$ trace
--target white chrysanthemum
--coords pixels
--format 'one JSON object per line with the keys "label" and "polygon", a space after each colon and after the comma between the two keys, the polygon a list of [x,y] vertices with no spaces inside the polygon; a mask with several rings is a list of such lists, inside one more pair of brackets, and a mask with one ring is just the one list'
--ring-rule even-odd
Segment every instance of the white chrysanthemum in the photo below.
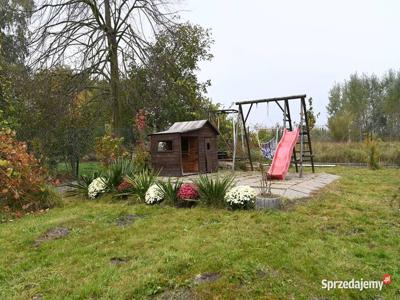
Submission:
{"label": "white chrysanthemum", "polygon": [[249,204],[254,204],[256,199],[256,195],[257,195],[255,190],[249,186],[236,186],[226,193],[225,198],[225,200],[229,205],[234,206],[245,207]]}
{"label": "white chrysanthemum", "polygon": [[150,186],[145,195],[145,203],[150,204],[155,204],[160,202],[164,199],[164,195],[162,190],[161,189],[157,184],[152,184],[154,185]]}
{"label": "white chrysanthemum", "polygon": [[106,179],[102,177],[98,177],[91,182],[88,187],[88,195],[90,199],[95,199],[100,193],[104,193],[106,189]]}

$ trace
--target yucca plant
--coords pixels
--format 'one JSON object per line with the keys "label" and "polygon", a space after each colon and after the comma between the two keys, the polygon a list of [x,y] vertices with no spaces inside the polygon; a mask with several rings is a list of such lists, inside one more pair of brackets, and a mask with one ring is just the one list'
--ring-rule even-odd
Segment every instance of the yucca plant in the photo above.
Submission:
{"label": "yucca plant", "polygon": [[116,160],[112,161],[107,170],[106,175],[108,188],[113,191],[115,191],[119,185],[124,181],[125,176],[130,176],[130,177],[134,175],[136,170],[132,160],[123,158],[117,158]]}
{"label": "yucca plant", "polygon": [[195,182],[198,187],[200,196],[200,200],[204,202],[207,205],[221,208],[226,206],[224,199],[226,192],[234,186],[234,177],[230,175],[222,177],[213,178],[209,176],[205,175],[200,175],[198,179]]}
{"label": "yucca plant", "polygon": [[133,186],[131,194],[135,195],[141,202],[145,202],[145,195],[150,186],[156,183],[158,174],[152,171],[146,170],[144,170],[138,173],[137,173],[132,176],[126,176],[124,180]]}
{"label": "yucca plant", "polygon": [[68,197],[81,196],[88,197],[88,188],[91,182],[95,179],[99,177],[105,177],[99,172],[93,172],[92,174],[88,175],[81,175],[78,181],[67,184],[66,186],[70,187],[71,189],[66,192],[66,196]]}
{"label": "yucca plant", "polygon": [[164,195],[164,202],[171,205],[176,205],[178,201],[178,192],[182,183],[180,180],[173,181],[169,178],[166,182],[161,181],[157,183]]}

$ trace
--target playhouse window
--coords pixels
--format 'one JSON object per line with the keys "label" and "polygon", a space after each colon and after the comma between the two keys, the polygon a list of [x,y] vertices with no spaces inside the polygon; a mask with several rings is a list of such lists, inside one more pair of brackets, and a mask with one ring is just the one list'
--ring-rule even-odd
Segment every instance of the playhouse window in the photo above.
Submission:
{"label": "playhouse window", "polygon": [[158,145],[157,149],[159,153],[160,152],[172,151],[173,147],[172,149],[172,141],[160,141],[159,140]]}

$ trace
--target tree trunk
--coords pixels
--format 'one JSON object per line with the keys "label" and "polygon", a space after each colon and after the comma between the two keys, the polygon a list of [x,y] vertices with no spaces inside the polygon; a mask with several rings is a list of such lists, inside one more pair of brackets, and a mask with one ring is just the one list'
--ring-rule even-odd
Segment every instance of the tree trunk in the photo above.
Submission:
{"label": "tree trunk", "polygon": [[121,128],[120,119],[121,106],[119,98],[119,76],[118,53],[118,46],[117,42],[116,33],[114,29],[113,29],[110,12],[110,0],[105,0],[105,17],[107,36],[109,56],[110,72],[110,87],[112,104],[113,114],[113,118],[112,122],[113,132],[116,136],[120,136],[120,132]]}

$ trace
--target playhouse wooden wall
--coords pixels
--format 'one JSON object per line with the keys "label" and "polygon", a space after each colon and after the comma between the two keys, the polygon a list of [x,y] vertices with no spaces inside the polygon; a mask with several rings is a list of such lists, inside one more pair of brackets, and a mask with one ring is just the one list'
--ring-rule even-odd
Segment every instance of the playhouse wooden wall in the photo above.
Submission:
{"label": "playhouse wooden wall", "polygon": [[[152,168],[156,171],[160,171],[160,175],[165,176],[181,176],[181,151],[180,134],[177,133],[173,134],[164,134],[154,135],[150,136],[150,144],[151,160]],[[170,139],[172,142],[172,151],[160,152],[158,150],[158,143],[164,141],[169,141]]]}
{"label": "playhouse wooden wall", "polygon": [[[217,137],[216,131],[206,124],[205,126],[197,130],[185,133],[178,133],[156,134],[150,136],[150,148],[152,164],[153,169],[159,171],[161,176],[182,176],[182,162],[181,137],[194,137],[198,138],[198,151],[199,173],[216,172],[218,169],[218,160]],[[161,141],[168,141],[172,141],[172,151],[158,152],[158,143]],[[209,149],[207,149],[207,143],[209,143]]]}

